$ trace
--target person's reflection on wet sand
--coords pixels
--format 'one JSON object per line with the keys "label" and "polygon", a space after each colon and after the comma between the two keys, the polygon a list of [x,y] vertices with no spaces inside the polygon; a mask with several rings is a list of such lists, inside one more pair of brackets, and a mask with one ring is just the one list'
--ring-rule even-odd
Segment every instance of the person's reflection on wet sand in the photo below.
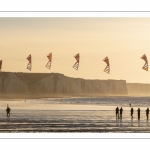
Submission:
{"label": "person's reflection on wet sand", "polygon": [[131,117],[131,126],[133,126],[133,119]]}
{"label": "person's reflection on wet sand", "polygon": [[138,127],[140,127],[140,119],[138,119]]}
{"label": "person's reflection on wet sand", "polygon": [[146,123],[147,127],[149,127],[149,120],[147,120]]}

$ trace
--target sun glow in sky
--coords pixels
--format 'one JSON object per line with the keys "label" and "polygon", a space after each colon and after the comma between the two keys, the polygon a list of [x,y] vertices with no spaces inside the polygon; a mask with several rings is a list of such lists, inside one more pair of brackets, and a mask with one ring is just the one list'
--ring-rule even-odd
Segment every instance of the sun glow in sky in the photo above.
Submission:
{"label": "sun glow in sky", "polygon": [[[3,61],[2,71],[19,72],[30,72],[26,69],[27,63],[27,56],[31,53],[33,63],[31,72],[52,73],[52,72],[59,73],[72,77],[78,77],[88,79],[115,79],[119,80],[122,79],[128,82],[145,83],[150,83],[150,72],[144,71],[142,68],[145,62],[140,57],[144,54],[146,54],[149,62],[150,54],[150,18],[0,18],[0,57]],[[74,57],[77,53],[80,53],[80,63],[78,72],[72,68],[73,65],[76,61]],[[53,54],[51,70],[48,70],[45,66],[48,60],[46,56],[51,52]],[[102,61],[107,55],[110,62],[110,74],[105,73],[103,71],[106,66],[105,62]]]}

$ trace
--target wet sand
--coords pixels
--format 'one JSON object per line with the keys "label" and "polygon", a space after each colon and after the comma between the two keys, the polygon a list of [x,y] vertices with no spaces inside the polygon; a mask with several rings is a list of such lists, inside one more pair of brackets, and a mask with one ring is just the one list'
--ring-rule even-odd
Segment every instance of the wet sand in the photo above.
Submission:
{"label": "wet sand", "polygon": [[[114,133],[146,133],[150,132],[150,121],[146,119],[145,111],[147,107],[147,103],[150,103],[149,98],[145,99],[141,101],[142,98],[135,99],[130,97],[129,101],[127,101],[129,98],[124,97],[122,98],[117,98],[113,99],[109,98],[106,99],[102,98],[94,98],[96,99],[88,98],[58,99],[38,99],[38,101],[34,99],[28,100],[23,99],[19,101],[15,100],[7,101],[0,101],[0,115],[1,113],[0,122],[0,132],[16,133],[17,132],[21,133],[32,132],[47,132],[45,133],[56,132],[58,133],[63,132],[76,132],[81,133],[86,132],[99,133],[103,132],[109,133],[113,132]],[[122,119],[116,118],[115,113],[116,103],[123,106],[123,115]],[[130,108],[128,105],[131,101],[134,105],[134,117],[132,121],[130,114]],[[6,106],[8,102],[12,110],[10,117],[6,117]],[[141,111],[141,118],[139,121],[137,118],[137,108],[140,107]],[[122,101],[125,101],[123,105]]]}

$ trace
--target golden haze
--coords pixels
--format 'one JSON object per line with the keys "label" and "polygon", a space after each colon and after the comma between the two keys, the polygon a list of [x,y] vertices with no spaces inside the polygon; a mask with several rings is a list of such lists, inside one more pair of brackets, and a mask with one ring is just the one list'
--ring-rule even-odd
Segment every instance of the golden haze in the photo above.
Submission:
{"label": "golden haze", "polygon": [[[26,69],[27,61],[26,59],[29,54],[32,54],[33,60],[33,65],[32,72],[49,73],[54,72],[61,73],[67,76],[74,77],[78,77],[88,79],[116,79],[118,80],[123,79],[128,82],[145,83],[150,83],[150,73],[143,70],[142,69],[144,62],[140,57],[145,53],[148,59],[150,58],[150,18],[0,18],[0,57],[3,61],[3,71],[18,72],[30,72]],[[71,67],[75,64],[74,54],[80,53],[81,56],[79,70],[77,71]],[[45,66],[48,60],[46,55],[52,51],[53,57],[51,70],[48,70]],[[103,60],[107,55],[110,61],[110,73],[109,75],[104,72],[103,71],[106,65],[102,60]]]}

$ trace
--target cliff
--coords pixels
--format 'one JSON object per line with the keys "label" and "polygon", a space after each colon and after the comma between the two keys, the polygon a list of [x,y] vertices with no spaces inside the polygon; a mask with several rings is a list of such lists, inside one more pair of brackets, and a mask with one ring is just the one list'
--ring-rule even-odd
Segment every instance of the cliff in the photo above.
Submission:
{"label": "cliff", "polygon": [[128,83],[126,84],[127,86],[129,96],[130,95],[134,95],[139,96],[137,95],[141,96],[139,95],[144,96],[142,95],[146,96],[150,96],[150,84],[146,84],[136,83]]}
{"label": "cliff", "polygon": [[88,80],[79,78],[75,78],[67,77],[62,74],[54,73],[18,73],[2,72],[0,76],[0,93],[5,94],[25,94],[23,95],[29,94],[38,95],[42,94],[43,95],[45,94],[49,96],[54,95],[59,95],[57,94],[66,95],[66,94],[73,95],[87,95],[91,94],[108,95],[127,95],[126,81],[124,80]]}

